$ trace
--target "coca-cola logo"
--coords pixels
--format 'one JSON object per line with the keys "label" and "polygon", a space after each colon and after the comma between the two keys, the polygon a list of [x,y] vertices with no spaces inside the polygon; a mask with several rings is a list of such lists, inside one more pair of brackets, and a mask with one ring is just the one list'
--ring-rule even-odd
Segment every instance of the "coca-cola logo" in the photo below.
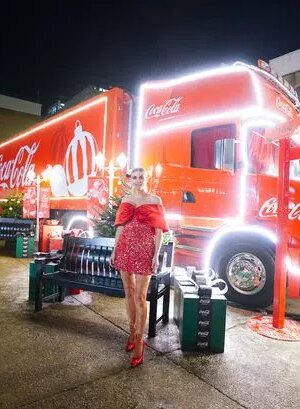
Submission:
{"label": "coca-cola logo", "polygon": [[15,158],[11,160],[5,161],[3,154],[0,154],[0,187],[4,189],[11,188],[15,188],[27,186],[31,186],[32,182],[27,176],[29,172],[34,172],[35,165],[32,163],[33,157],[37,151],[39,146],[39,143],[34,142],[31,147],[27,145],[21,147],[17,153]]}
{"label": "coca-cola logo", "polygon": [[[259,215],[261,218],[265,218],[278,215],[277,214],[278,207],[277,200],[277,199],[273,197],[266,201],[261,207],[259,211]],[[291,220],[300,220],[300,203],[296,203],[296,204],[291,203],[289,207],[288,219]]]}
{"label": "coca-cola logo", "polygon": [[180,109],[182,97],[179,97],[175,98],[171,98],[167,100],[162,104],[161,105],[157,105],[153,104],[148,107],[145,114],[145,119],[157,118],[164,117],[169,115],[178,113]]}
{"label": "coca-cola logo", "polygon": [[279,97],[277,97],[276,100],[276,106],[283,112],[291,118],[293,118],[293,113],[292,108]]}

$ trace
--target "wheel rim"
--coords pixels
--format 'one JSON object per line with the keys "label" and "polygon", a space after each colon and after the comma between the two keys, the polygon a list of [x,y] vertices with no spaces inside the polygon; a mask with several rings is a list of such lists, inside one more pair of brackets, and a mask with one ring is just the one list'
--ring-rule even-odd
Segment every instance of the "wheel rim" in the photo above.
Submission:
{"label": "wheel rim", "polygon": [[226,273],[228,281],[233,288],[238,292],[242,294],[252,295],[260,292],[265,285],[267,276],[265,267],[261,260],[258,257],[251,253],[243,252],[235,255],[230,259],[226,269]]}

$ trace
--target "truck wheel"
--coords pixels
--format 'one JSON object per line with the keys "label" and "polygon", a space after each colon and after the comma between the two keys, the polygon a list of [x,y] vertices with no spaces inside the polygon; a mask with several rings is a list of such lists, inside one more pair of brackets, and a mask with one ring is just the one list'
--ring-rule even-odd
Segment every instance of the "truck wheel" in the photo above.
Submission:
{"label": "truck wheel", "polygon": [[222,251],[222,255],[215,265],[216,270],[220,278],[224,279],[228,285],[228,292],[226,296],[229,300],[250,307],[265,307],[271,304],[273,299],[274,267],[274,255],[269,248],[252,244],[242,244],[234,244]]}

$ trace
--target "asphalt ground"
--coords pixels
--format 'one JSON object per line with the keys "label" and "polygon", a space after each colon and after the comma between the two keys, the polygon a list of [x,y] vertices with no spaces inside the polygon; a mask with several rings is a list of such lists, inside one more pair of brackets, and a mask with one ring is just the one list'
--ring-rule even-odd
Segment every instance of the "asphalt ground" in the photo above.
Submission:
{"label": "asphalt ground", "polygon": [[[163,409],[178,408],[188,409],[199,408],[247,408],[268,409],[300,408],[300,343],[274,340],[254,333],[247,326],[247,321],[258,312],[229,305],[227,311],[225,352],[221,354],[186,352],[181,352],[177,328],[172,319],[172,299],[170,323],[164,327],[159,323],[157,336],[149,340],[146,335],[145,363],[134,369],[130,368],[130,355],[124,349],[128,334],[124,303],[123,299],[84,292],[78,295],[67,297],[63,303],[47,303],[41,312],[34,313],[32,305],[28,303],[28,259],[17,259],[6,255],[1,248],[0,257],[0,408],[88,408],[123,409],[159,408]],[[300,310],[300,301],[288,300],[287,312],[297,317]]]}

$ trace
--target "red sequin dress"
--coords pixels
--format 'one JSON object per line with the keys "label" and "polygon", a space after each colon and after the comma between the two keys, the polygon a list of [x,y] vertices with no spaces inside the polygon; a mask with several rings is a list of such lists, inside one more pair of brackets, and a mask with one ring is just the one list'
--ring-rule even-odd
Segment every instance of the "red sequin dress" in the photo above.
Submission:
{"label": "red sequin dress", "polygon": [[152,275],[151,266],[155,250],[155,228],[160,228],[163,232],[168,231],[168,227],[166,223],[162,206],[154,204],[146,204],[136,207],[130,203],[122,203],[119,208],[116,218],[116,226],[123,225],[123,229],[119,238],[116,251],[114,267],[118,270],[141,275]]}

